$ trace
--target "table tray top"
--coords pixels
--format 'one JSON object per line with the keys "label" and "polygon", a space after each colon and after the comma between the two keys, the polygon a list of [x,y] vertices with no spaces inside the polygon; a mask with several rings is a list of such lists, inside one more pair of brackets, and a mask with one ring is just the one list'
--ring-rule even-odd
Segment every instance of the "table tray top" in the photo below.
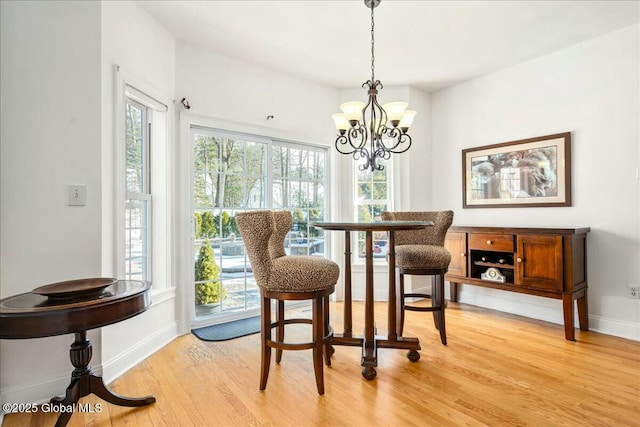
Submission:
{"label": "table tray top", "polygon": [[96,296],[92,294],[87,298],[67,298],[63,299],[55,298],[48,298],[47,296],[29,292],[8,297],[0,300],[0,318],[5,317],[2,315],[9,315],[32,314],[36,312],[41,312],[80,309],[86,309],[92,306],[106,304],[110,301],[120,300],[149,290],[150,286],[150,282],[138,281],[119,280],[114,283],[104,288],[104,292]]}
{"label": "table tray top", "polygon": [[149,295],[150,282],[140,281],[119,280],[105,288],[103,293],[77,299],[71,298],[67,299],[51,298],[30,292],[8,297],[0,300],[0,339],[19,339],[36,338],[73,333],[84,332],[88,330],[112,324],[129,318],[141,313],[147,309],[151,303]]}

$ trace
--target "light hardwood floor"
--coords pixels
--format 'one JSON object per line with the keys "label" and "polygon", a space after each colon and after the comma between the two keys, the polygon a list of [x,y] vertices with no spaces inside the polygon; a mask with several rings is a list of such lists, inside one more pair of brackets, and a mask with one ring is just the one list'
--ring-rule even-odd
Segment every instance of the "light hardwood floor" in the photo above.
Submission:
{"label": "light hardwood floor", "polygon": [[[576,342],[565,341],[562,326],[451,302],[447,309],[448,346],[442,346],[430,313],[407,312],[406,335],[419,337],[422,345],[420,362],[407,361],[403,350],[379,349],[378,377],[370,382],[360,375],[360,349],[351,347],[337,347],[330,368],[325,369],[325,396],[317,396],[310,350],[285,352],[281,366],[273,363],[266,392],[258,391],[259,365],[259,334],[224,342],[202,342],[191,334],[178,338],[112,383],[109,388],[120,394],[136,397],[151,394],[157,398],[156,404],[140,408],[126,408],[108,404],[92,395],[80,400],[84,403],[102,403],[102,413],[74,413],[68,426],[444,426],[448,425],[531,426],[640,426],[640,343],[591,332],[577,331]],[[37,414],[6,415],[3,426],[53,426],[57,414]],[[376,307],[376,318],[380,334],[386,327],[386,305],[379,303]],[[338,331],[341,326],[341,303],[332,304],[332,323]],[[363,305],[355,303],[354,331],[361,330]],[[306,338],[306,331],[293,331],[292,337]]]}

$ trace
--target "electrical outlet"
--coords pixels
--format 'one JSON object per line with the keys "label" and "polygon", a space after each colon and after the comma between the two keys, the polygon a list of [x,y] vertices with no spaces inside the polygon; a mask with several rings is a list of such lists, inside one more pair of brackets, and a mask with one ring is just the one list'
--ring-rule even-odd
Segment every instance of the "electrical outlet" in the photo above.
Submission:
{"label": "electrical outlet", "polygon": [[628,287],[628,294],[629,298],[634,299],[640,299],[640,285],[636,284],[629,284]]}

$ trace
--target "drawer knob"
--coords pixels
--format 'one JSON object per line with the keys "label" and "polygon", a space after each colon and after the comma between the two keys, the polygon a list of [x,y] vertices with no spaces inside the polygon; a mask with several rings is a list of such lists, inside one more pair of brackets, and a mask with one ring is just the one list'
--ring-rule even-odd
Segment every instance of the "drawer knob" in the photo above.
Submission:
{"label": "drawer knob", "polygon": [[524,260],[522,258],[518,257],[517,260],[518,263],[520,263]]}
{"label": "drawer knob", "polygon": [[466,257],[466,253],[462,252],[464,253],[461,253],[461,257]]}
{"label": "drawer knob", "polygon": [[486,243],[487,245],[491,245],[492,243],[492,241],[491,240],[487,240]]}

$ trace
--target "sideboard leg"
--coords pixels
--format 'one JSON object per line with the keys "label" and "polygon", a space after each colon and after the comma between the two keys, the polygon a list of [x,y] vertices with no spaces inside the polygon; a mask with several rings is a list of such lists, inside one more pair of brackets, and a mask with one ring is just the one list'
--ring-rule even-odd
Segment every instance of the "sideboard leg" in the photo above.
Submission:
{"label": "sideboard leg", "polygon": [[564,322],[565,334],[565,338],[571,341],[575,341],[574,321],[573,302],[573,293],[563,293],[562,297],[563,307]]}
{"label": "sideboard leg", "polygon": [[[458,298],[458,285],[456,282],[450,281],[450,301],[453,302],[457,302]],[[443,297],[444,299],[444,294]]]}
{"label": "sideboard leg", "polygon": [[588,307],[587,288],[583,288],[577,295],[577,304],[578,314],[580,329],[584,331],[589,331],[588,316]]}

